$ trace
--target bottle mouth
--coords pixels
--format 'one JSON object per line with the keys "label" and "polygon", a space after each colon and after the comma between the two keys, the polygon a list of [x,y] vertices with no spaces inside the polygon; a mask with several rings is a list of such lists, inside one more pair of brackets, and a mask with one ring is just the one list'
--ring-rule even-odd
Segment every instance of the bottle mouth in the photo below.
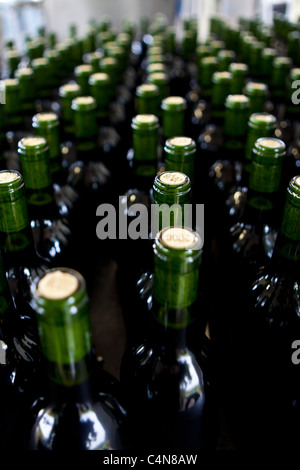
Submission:
{"label": "bottle mouth", "polygon": [[24,181],[22,175],[18,171],[14,170],[2,170],[0,173],[0,202],[12,202],[19,198],[22,193],[23,195],[24,187]]}
{"label": "bottle mouth", "polygon": [[161,173],[157,176],[159,180],[159,181],[165,185],[175,187],[181,186],[187,182],[188,181],[188,177],[184,173],[175,171],[166,171]]}
{"label": "bottle mouth", "polygon": [[59,96],[64,97],[69,95],[71,97],[75,97],[74,94],[76,94],[80,92],[80,86],[76,83],[68,83],[64,85],[62,85],[59,89]]}
{"label": "bottle mouth", "polygon": [[262,137],[257,139],[254,145],[252,154],[253,156],[253,160],[261,164],[276,164],[276,161],[280,163],[285,155],[286,147],[285,143],[281,140],[274,137]]}
{"label": "bottle mouth", "polygon": [[75,76],[79,76],[83,74],[88,75],[92,73],[92,66],[89,64],[81,64],[76,67],[74,71],[75,75]]}
{"label": "bottle mouth", "polygon": [[161,231],[159,235],[159,240],[166,248],[174,250],[192,250],[196,249],[199,245],[199,239],[200,239],[199,235],[192,231],[188,229],[179,227],[170,227],[172,228],[167,228]]}
{"label": "bottle mouth", "polygon": [[174,110],[178,111],[179,110],[185,110],[187,106],[185,98],[178,96],[170,96],[164,99],[163,99],[161,107],[164,110],[170,110],[170,111]]}
{"label": "bottle mouth", "polygon": [[24,154],[35,154],[38,152],[46,150],[48,147],[46,139],[42,137],[38,136],[29,136],[21,139],[18,144],[18,152]]}
{"label": "bottle mouth", "polygon": [[138,114],[132,119],[132,123],[131,126],[133,130],[148,129],[146,130],[158,129],[159,123],[158,117],[153,114]]}
{"label": "bottle mouth", "polygon": [[52,112],[43,112],[35,115],[32,119],[32,123],[33,127],[37,127],[50,128],[58,125],[59,124],[58,115]]}
{"label": "bottle mouth", "polygon": [[18,176],[17,172],[11,171],[7,171],[5,170],[0,172],[0,185],[3,184],[11,183],[19,178],[19,174]]}
{"label": "bottle mouth", "polygon": [[45,299],[50,300],[60,300],[65,299],[71,296],[78,290],[79,284],[78,278],[72,273],[63,271],[58,269],[47,273],[39,280],[36,290],[36,295]]}
{"label": "bottle mouth", "polygon": [[166,141],[164,149],[168,154],[177,154],[181,155],[183,154],[186,156],[190,155],[194,155],[194,154],[196,150],[196,146],[195,142],[192,138],[184,136],[177,136],[167,139]]}
{"label": "bottle mouth", "polygon": [[243,109],[247,109],[249,106],[249,101],[248,97],[242,94],[236,94],[234,95],[232,94],[227,96],[225,104],[226,108],[233,109],[238,109],[236,108]]}
{"label": "bottle mouth", "polygon": [[143,84],[137,87],[136,91],[136,95],[138,96],[147,97],[151,97],[156,96],[159,94],[159,90],[157,86],[157,85],[149,83],[147,84]]}
{"label": "bottle mouth", "polygon": [[71,104],[72,109],[76,111],[79,110],[88,111],[96,109],[96,103],[95,99],[91,96],[81,96],[74,98],[72,101],[72,106]]}
{"label": "bottle mouth", "polygon": [[276,124],[276,118],[274,115],[267,113],[254,113],[250,116],[249,121],[249,123],[255,126],[256,125],[258,125],[263,124],[267,126],[269,125],[271,126]]}

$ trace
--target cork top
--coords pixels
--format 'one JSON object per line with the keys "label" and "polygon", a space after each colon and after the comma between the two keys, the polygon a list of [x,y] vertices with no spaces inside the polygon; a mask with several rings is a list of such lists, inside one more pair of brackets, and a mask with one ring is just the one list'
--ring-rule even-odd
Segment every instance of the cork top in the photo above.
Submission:
{"label": "cork top", "polygon": [[157,118],[155,115],[151,114],[139,114],[135,116],[135,121],[138,123],[155,123],[157,122]]}
{"label": "cork top", "polygon": [[164,172],[159,175],[159,178],[161,182],[168,185],[175,186],[181,185],[185,182],[187,178],[185,174],[180,172],[172,171],[174,172]]}
{"label": "cork top", "polygon": [[269,138],[261,138],[260,141],[260,145],[264,146],[265,147],[277,149],[282,147],[282,143],[280,140]]}
{"label": "cork top", "polygon": [[68,83],[64,85],[62,85],[61,89],[67,92],[74,92],[80,90],[80,86],[76,83]]}
{"label": "cork top", "polygon": [[182,147],[188,146],[192,144],[192,139],[189,137],[174,137],[169,139],[169,143],[172,145]]}
{"label": "cork top", "polygon": [[138,87],[138,89],[141,91],[148,91],[146,92],[151,91],[149,92],[153,91],[156,91],[157,89],[156,85],[152,84],[143,84]]}
{"label": "cork top", "polygon": [[35,116],[37,120],[42,121],[57,120],[57,115],[55,113],[49,112],[45,112],[43,113],[39,113]]}
{"label": "cork top", "polygon": [[78,279],[72,273],[64,272],[59,270],[55,270],[46,274],[42,278],[38,283],[36,293],[39,296],[49,300],[60,300],[65,299],[69,297],[75,293],[79,286]]}
{"label": "cork top", "polygon": [[80,96],[75,98],[74,101],[75,102],[79,105],[89,105],[94,103],[94,98],[91,96]]}
{"label": "cork top", "polygon": [[92,71],[92,66],[89,64],[82,64],[75,67],[75,74],[77,75],[83,73],[91,73]]}
{"label": "cork top", "polygon": [[13,86],[17,86],[19,83],[20,82],[16,79],[12,78],[5,78],[7,79],[3,79],[4,84],[9,87]]}
{"label": "cork top", "polygon": [[45,143],[45,139],[42,137],[35,136],[33,137],[27,137],[23,138],[21,142],[22,142],[23,146],[30,147],[34,147]]}
{"label": "cork top", "polygon": [[164,102],[167,104],[183,104],[185,103],[185,99],[183,97],[179,96],[170,96],[166,98],[165,97]]}
{"label": "cork top", "polygon": [[29,76],[33,75],[33,71],[32,68],[28,67],[23,67],[16,70],[15,74],[18,78],[24,76]]}
{"label": "cork top", "polygon": [[275,116],[267,113],[254,113],[252,116],[252,118],[253,120],[262,122],[271,123],[276,122],[276,120]]}
{"label": "cork top", "polygon": [[16,172],[6,171],[2,171],[4,172],[0,172],[0,184],[4,183],[8,183],[14,181],[18,179],[18,174],[14,173]]}
{"label": "cork top", "polygon": [[174,227],[163,230],[161,234],[161,240],[167,248],[184,250],[191,249],[197,245],[199,241],[198,236],[194,233],[187,229],[178,227]]}

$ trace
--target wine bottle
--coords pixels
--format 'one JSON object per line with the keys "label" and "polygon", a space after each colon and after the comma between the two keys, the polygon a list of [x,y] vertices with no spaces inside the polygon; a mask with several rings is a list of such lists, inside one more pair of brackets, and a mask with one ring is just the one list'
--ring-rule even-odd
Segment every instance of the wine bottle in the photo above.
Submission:
{"label": "wine bottle", "polygon": [[81,95],[81,90],[79,85],[75,82],[70,82],[60,86],[59,90],[60,104],[61,113],[62,131],[62,137],[63,141],[69,141],[69,139],[73,137],[75,132],[72,108],[72,100],[77,97]]}
{"label": "wine bottle", "polygon": [[244,92],[244,88],[246,83],[246,78],[248,74],[248,65],[243,63],[237,62],[232,62],[229,66],[228,70],[231,74],[232,76],[230,94],[241,94]]}
{"label": "wine bottle", "polygon": [[164,149],[165,157],[165,169],[168,171],[178,171],[183,173],[189,177],[193,189],[196,193],[196,186],[194,189],[195,176],[194,172],[195,168],[196,144],[194,140],[189,137],[183,136],[176,136],[167,139],[165,143]]}
{"label": "wine bottle", "polygon": [[[208,203],[215,207],[212,212],[221,210],[230,190],[234,185],[236,181],[236,176],[239,169],[240,163],[243,159],[243,155],[246,137],[247,125],[249,114],[249,99],[244,95],[228,95],[225,102],[225,112],[224,127],[218,126],[207,126],[199,137],[198,141],[203,152],[202,161],[202,171],[204,175],[208,175],[205,186],[210,197]],[[209,167],[209,160],[212,164],[210,166]],[[214,164],[211,159],[215,159]]]}
{"label": "wine bottle", "polygon": [[92,67],[90,64],[79,64],[74,70],[74,74],[76,81],[80,88],[82,97],[83,96],[89,96],[90,94],[89,80],[90,74],[91,76],[93,72]]}
{"label": "wine bottle", "polygon": [[[43,351],[48,364],[49,388],[49,395],[35,407],[35,419],[29,434],[28,449],[33,450],[122,450],[121,420],[123,416],[117,401],[113,397],[101,392],[101,384],[95,383],[95,377],[92,372],[92,338],[88,307],[88,300],[85,282],[82,276],[76,271],[64,268],[60,268],[48,271],[38,279],[32,289],[33,303],[37,318]],[[46,421],[48,425],[46,434],[44,428]]]}
{"label": "wine bottle", "polygon": [[129,447],[137,447],[144,450],[154,449],[185,450],[196,450],[214,448],[216,444],[215,438],[216,426],[213,414],[208,376],[207,363],[201,356],[202,335],[199,331],[197,349],[190,339],[190,331],[193,327],[193,318],[196,313],[193,309],[197,296],[199,266],[200,262],[201,240],[198,234],[188,229],[174,228],[165,228],[156,235],[154,247],[153,304],[146,336],[140,341],[126,349],[121,366],[121,382],[128,405],[128,423]]}
{"label": "wine bottle", "polygon": [[14,303],[17,308],[24,302],[29,305],[30,301],[30,286],[35,276],[45,271],[48,265],[47,261],[37,253],[30,225],[26,199],[24,181],[20,173],[16,171],[4,170],[0,172],[0,182],[1,200],[0,204],[1,216],[1,231],[0,229],[1,244],[6,254],[6,269],[8,282],[11,290]]}
{"label": "wine bottle", "polygon": [[275,137],[277,125],[276,117],[274,115],[267,113],[255,113],[250,116],[248,123],[248,129],[245,152],[245,157],[239,175],[237,175],[237,182],[231,190],[226,201],[226,214],[222,224],[228,228],[228,224],[233,225],[233,221],[237,221],[241,215],[243,211],[247,196],[251,166],[252,152],[255,142],[261,137]]}
{"label": "wine bottle", "polygon": [[191,209],[192,199],[191,192],[191,184],[188,176],[178,171],[164,171],[159,173],[155,176],[152,191],[151,222],[149,229],[149,239],[151,242],[144,246],[143,259],[140,263],[140,271],[135,273],[131,281],[131,295],[128,295],[129,289],[120,275],[119,289],[121,293],[122,307],[128,342],[137,337],[141,338],[145,328],[147,327],[147,317],[149,309],[152,303],[149,297],[152,289],[153,276],[152,242],[155,237],[156,233],[166,227],[183,226],[192,228],[192,218],[194,214]]}
{"label": "wine bottle", "polygon": [[253,82],[249,81],[245,88],[245,94],[249,99],[249,115],[256,113],[263,112],[266,110],[265,104],[268,93],[268,88],[265,83],[257,82]]}
{"label": "wine bottle", "polygon": [[[258,448],[274,448],[278,446],[282,448],[296,448],[299,436],[298,426],[299,412],[300,386],[297,360],[293,360],[293,354],[297,358],[295,347],[299,340],[300,329],[298,312],[299,308],[299,244],[300,240],[299,223],[299,213],[300,177],[295,175],[290,181],[286,191],[285,204],[279,231],[271,260],[261,266],[244,302],[245,308],[240,316],[236,318],[233,340],[232,365],[232,387],[231,416],[235,418],[233,428],[241,447],[246,447],[248,439],[255,428]],[[259,394],[255,394],[249,388],[249,377],[254,377],[259,386]],[[239,354],[241,346],[244,352],[243,357]],[[238,369],[239,379],[234,375]],[[247,407],[243,407],[242,403],[247,403]],[[258,419],[260,423],[259,430],[257,426]],[[243,408],[243,415],[239,412]]]}
{"label": "wine bottle", "polygon": [[60,264],[63,260],[67,265],[71,262],[70,244],[71,232],[69,222],[67,218],[68,208],[63,200],[56,201],[52,182],[49,158],[49,148],[46,140],[42,137],[37,136],[33,137],[26,137],[20,140],[18,151],[20,158],[23,178],[25,184],[26,198],[28,207],[30,222],[33,231],[36,247],[41,256],[55,265]]}
{"label": "wine bottle", "polygon": [[[244,299],[254,279],[257,269],[271,258],[279,226],[278,216],[282,210],[280,189],[282,165],[286,147],[282,140],[270,137],[261,137],[255,143],[252,155],[252,163],[249,180],[249,187],[243,213],[237,221],[230,227],[227,235],[223,237],[222,246],[219,250],[218,267],[219,282],[222,301],[231,306],[226,319],[220,317],[220,310],[219,300],[216,299],[214,310],[215,319],[214,323],[220,336],[219,340],[224,347],[230,335],[230,326],[234,324],[244,305]],[[228,334],[224,334],[226,327],[229,327]]]}
{"label": "wine bottle", "polygon": [[135,97],[136,95],[136,104],[135,106],[136,114],[152,114],[156,116],[159,114],[159,108],[160,104],[159,99],[159,90],[157,86],[153,84],[143,83],[136,88]]}

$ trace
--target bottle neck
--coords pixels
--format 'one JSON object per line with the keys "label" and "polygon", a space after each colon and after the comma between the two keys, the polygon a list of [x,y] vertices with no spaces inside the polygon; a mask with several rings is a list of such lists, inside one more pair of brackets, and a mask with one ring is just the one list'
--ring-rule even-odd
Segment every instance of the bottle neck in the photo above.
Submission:
{"label": "bottle neck", "polygon": [[189,326],[195,320],[193,307],[196,303],[198,291],[199,267],[190,268],[182,265],[181,267],[175,262],[174,266],[166,265],[155,257],[154,263],[153,284],[154,308],[153,307],[154,327],[158,334],[158,339],[166,352],[174,353],[178,349],[187,347],[187,331]]}
{"label": "bottle neck", "polygon": [[69,364],[59,364],[48,361],[49,390],[50,400],[56,404],[71,403],[90,403],[93,399],[93,390],[91,376],[91,365],[92,359],[88,354],[86,357],[75,363]]}
{"label": "bottle neck", "polygon": [[176,309],[168,309],[161,305],[161,304],[154,300],[153,307],[151,334],[154,339],[155,343],[159,348],[162,360],[165,362],[175,362],[178,358],[178,352],[181,352],[189,347],[189,330],[191,313],[191,309],[189,308],[174,310]]}

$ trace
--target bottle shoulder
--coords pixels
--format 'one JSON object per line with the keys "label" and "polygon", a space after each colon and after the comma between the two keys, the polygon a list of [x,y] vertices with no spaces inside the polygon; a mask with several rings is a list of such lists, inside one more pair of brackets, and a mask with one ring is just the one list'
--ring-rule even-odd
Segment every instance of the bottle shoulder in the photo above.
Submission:
{"label": "bottle shoulder", "polygon": [[120,450],[122,447],[122,442],[120,430],[117,422],[105,403],[100,399],[92,403],[63,403],[60,405],[46,405],[38,411],[36,420],[31,431],[29,446],[30,449],[41,450],[65,450],[69,449],[86,450]]}

